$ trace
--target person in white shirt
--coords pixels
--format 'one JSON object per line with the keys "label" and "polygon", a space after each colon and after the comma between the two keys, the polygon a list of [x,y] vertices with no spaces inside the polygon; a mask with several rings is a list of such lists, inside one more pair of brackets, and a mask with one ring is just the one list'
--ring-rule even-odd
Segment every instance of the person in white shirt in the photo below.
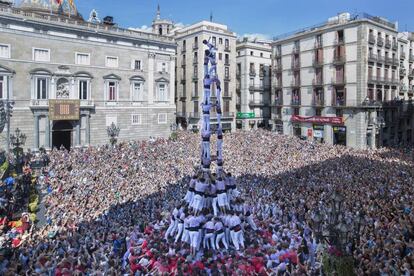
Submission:
{"label": "person in white shirt", "polygon": [[217,191],[216,182],[217,181],[213,180],[211,185],[210,186],[210,195],[212,198],[212,203],[213,212],[214,216],[218,216],[218,204]]}
{"label": "person in white shirt", "polygon": [[243,213],[245,217],[246,221],[252,229],[252,230],[257,231],[258,228],[257,227],[253,219],[253,214],[252,209],[250,205],[246,203],[244,203],[243,206]]}
{"label": "person in white shirt", "polygon": [[220,242],[222,242],[227,251],[228,247],[228,245],[226,241],[225,235],[225,231],[223,223],[221,222],[219,218],[215,217],[214,220],[215,222],[214,227],[216,239],[215,243],[215,247],[218,251],[220,248]]}
{"label": "person in white shirt", "polygon": [[198,217],[191,215],[188,219],[188,229],[189,233],[191,250],[191,254],[194,256],[196,255],[199,238],[199,234],[200,222]]}
{"label": "person in white shirt", "polygon": [[205,223],[204,226],[204,230],[205,232],[203,242],[203,246],[205,249],[209,249],[211,248],[214,250],[216,250],[214,239],[215,239],[215,225],[213,219],[211,219]]}
{"label": "person in white shirt", "polygon": [[198,215],[201,211],[203,209],[204,203],[204,198],[206,187],[207,189],[208,184],[204,183],[207,181],[203,178],[200,179],[200,180],[196,182],[195,186],[194,197],[191,207],[193,208],[194,214],[194,215]]}
{"label": "person in white shirt", "polygon": [[170,225],[165,233],[165,237],[164,235],[165,240],[168,240],[169,237],[174,235],[174,234],[177,229],[178,224],[178,220],[177,219],[179,214],[179,210],[181,207],[181,205],[179,203],[174,209],[170,217]]}
{"label": "person in white shirt", "polygon": [[191,203],[193,199],[194,194],[194,190],[195,184],[197,180],[197,176],[195,174],[190,181],[189,184],[189,189],[188,189],[184,198],[184,200],[188,203],[186,204],[191,204]]}
{"label": "person in white shirt", "polygon": [[232,212],[233,214],[230,219],[230,235],[233,243],[237,251],[241,250],[240,249],[240,245],[243,249],[244,247],[244,241],[243,232],[241,226],[241,221],[239,217],[239,216]]}
{"label": "person in white shirt", "polygon": [[175,238],[175,243],[177,243],[181,237],[184,231],[184,221],[187,215],[186,210],[183,210],[178,217],[177,222],[178,220],[177,233],[177,234]]}
{"label": "person in white shirt", "polygon": [[226,209],[228,205],[229,207],[228,199],[227,197],[225,184],[222,178],[220,177],[219,177],[216,182],[217,194],[218,203],[221,213],[224,214],[226,213]]}
{"label": "person in white shirt", "polygon": [[190,243],[189,230],[188,231],[189,226],[188,222],[190,217],[188,213],[186,212],[185,211],[184,225],[183,223],[184,228],[183,233],[181,240],[183,242],[188,244]]}

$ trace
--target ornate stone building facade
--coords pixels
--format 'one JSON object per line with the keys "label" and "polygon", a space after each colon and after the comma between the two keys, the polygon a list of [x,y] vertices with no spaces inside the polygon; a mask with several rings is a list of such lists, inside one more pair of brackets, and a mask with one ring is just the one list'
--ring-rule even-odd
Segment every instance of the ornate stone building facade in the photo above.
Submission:
{"label": "ornate stone building facade", "polygon": [[28,137],[25,147],[35,149],[63,145],[67,147],[102,144],[108,142],[106,127],[113,122],[121,128],[119,140],[141,139],[153,136],[169,136],[171,124],[175,122],[175,61],[176,45],[173,38],[147,33],[124,29],[109,24],[86,22],[73,9],[70,18],[67,13],[40,4],[15,7],[8,5],[0,5],[0,95],[3,100],[15,102],[14,112],[10,122],[11,129],[20,128]]}

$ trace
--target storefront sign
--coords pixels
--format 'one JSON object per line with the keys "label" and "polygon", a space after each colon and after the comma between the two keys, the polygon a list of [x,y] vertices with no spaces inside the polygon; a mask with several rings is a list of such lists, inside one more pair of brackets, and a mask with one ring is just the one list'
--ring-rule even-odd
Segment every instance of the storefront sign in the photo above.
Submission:
{"label": "storefront sign", "polygon": [[237,112],[237,119],[244,119],[255,118],[255,113],[253,112],[244,113],[242,112]]}
{"label": "storefront sign", "polygon": [[49,119],[52,120],[79,120],[80,114],[80,101],[78,100],[49,100]]}
{"label": "storefront sign", "polygon": [[343,121],[342,117],[332,117],[312,116],[306,116],[292,115],[291,121],[294,122],[311,123],[324,124],[328,124],[343,125]]}

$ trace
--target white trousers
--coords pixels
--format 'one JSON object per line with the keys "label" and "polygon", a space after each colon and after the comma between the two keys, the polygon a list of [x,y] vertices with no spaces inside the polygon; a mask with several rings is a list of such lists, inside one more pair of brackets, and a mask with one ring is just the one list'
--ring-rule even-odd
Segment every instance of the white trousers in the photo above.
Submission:
{"label": "white trousers", "polygon": [[217,196],[212,199],[212,204],[214,216],[218,216],[218,201]]}
{"label": "white trousers", "polygon": [[247,217],[246,220],[252,229],[255,231],[257,230],[257,227],[253,219],[253,216],[251,215]]}
{"label": "white trousers", "polygon": [[178,228],[177,233],[177,234],[175,238],[175,243],[177,243],[182,235],[183,233],[184,227],[183,223],[178,223],[177,230]]}
{"label": "white trousers", "polygon": [[221,233],[216,235],[216,242],[215,240],[216,249],[219,250],[220,248],[219,243],[220,245],[220,241],[221,241],[226,249],[226,250],[228,249],[228,245],[226,241],[225,234],[224,232]]}
{"label": "white trousers", "polygon": [[216,250],[215,244],[214,241],[215,236],[214,233],[206,233],[203,240],[203,245],[204,249],[208,249],[213,248],[211,249]]}
{"label": "white trousers", "polygon": [[189,231],[186,229],[183,230],[183,234],[181,240],[181,241],[187,243],[187,244],[190,243]]}
{"label": "white trousers", "polygon": [[190,244],[192,246],[190,247],[197,248],[199,236],[199,232],[197,231],[189,231]]}
{"label": "white trousers", "polygon": [[243,249],[244,247],[244,242],[243,233],[242,231],[234,232],[236,231],[231,231],[230,233],[232,241],[237,251],[241,250],[240,249],[240,245]]}
{"label": "white trousers", "polygon": [[178,224],[177,220],[172,220],[171,218],[170,223],[170,225],[167,230],[165,234],[165,239],[168,239],[169,236],[173,236],[177,228]]}

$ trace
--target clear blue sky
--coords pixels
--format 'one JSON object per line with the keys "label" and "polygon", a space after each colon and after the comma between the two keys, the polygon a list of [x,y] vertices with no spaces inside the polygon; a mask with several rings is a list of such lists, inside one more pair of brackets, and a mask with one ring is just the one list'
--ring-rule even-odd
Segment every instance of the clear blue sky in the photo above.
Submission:
{"label": "clear blue sky", "polygon": [[[410,30],[414,32],[414,22],[413,18],[414,0],[295,0],[210,0],[206,1],[194,0],[74,0],[83,17],[88,18],[91,9],[96,8],[101,18],[106,15],[112,15],[119,25],[125,27],[139,27],[152,24],[158,2],[160,4],[162,16],[184,24],[190,24],[204,19],[208,19],[212,10],[215,22],[226,24],[239,35],[257,33],[273,36],[322,22],[340,12],[365,12],[377,16],[385,17],[392,21],[398,21],[400,31]],[[206,2],[212,6],[205,6]]]}

